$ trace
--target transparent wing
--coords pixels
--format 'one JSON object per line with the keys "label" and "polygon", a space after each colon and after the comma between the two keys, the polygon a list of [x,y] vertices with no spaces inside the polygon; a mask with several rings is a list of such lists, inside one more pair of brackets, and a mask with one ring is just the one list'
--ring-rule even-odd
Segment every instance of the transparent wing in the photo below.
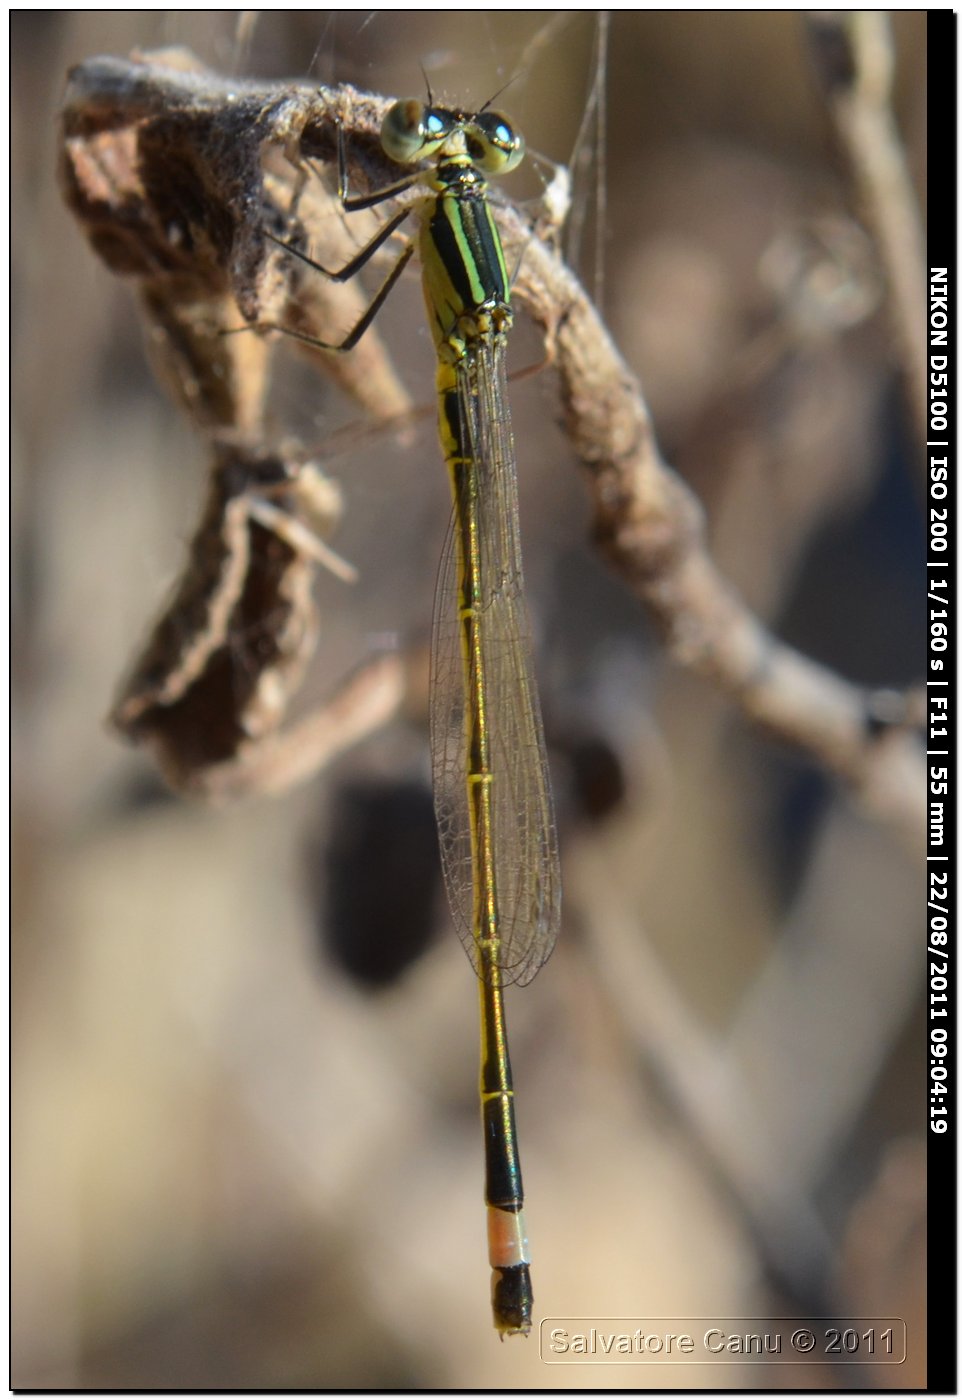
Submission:
{"label": "transparent wing", "polygon": [[[477,474],[481,599],[479,625],[492,795],[492,833],[503,983],[529,983],[551,953],[560,923],[560,877],[557,841],[542,723],[532,666],[530,634],[523,597],[515,458],[507,405],[503,346],[477,346],[457,369],[461,415]],[[435,603],[431,714],[435,801],[445,881],[457,930],[476,972],[481,975],[476,944],[470,812],[467,785],[469,735],[467,721],[477,677],[466,672],[459,621],[459,535],[456,506],[442,556]]]}

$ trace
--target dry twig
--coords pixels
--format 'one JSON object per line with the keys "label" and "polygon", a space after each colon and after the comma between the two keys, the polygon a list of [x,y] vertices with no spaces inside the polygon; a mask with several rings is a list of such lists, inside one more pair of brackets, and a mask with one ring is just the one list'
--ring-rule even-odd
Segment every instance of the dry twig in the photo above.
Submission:
{"label": "dry twig", "polygon": [[902,368],[918,430],[926,437],[927,411],[925,291],[926,277],[925,242],[915,194],[892,109],[894,58],[890,18],[885,13],[864,11],[847,13],[817,12],[809,15],[809,32],[816,65],[840,139],[849,161],[863,211],[874,236],[890,293],[890,309],[901,354]]}

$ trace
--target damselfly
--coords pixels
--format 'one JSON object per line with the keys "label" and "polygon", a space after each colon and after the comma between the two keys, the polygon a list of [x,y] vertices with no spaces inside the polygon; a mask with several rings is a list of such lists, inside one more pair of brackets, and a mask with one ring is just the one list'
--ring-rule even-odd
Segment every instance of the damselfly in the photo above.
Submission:
{"label": "damselfly", "polygon": [[[552,952],[560,917],[560,878],[552,799],[523,597],[516,468],[506,392],[506,337],[511,324],[510,289],[502,245],[487,197],[486,175],[507,173],[523,159],[524,142],[504,117],[486,109],[474,115],[434,105],[411,99],[393,104],[384,119],[380,139],[389,158],[418,168],[387,188],[361,196],[348,195],[343,137],[340,142],[340,198],[345,211],[364,210],[420,185],[424,192],[391,217],[342,270],[326,269],[291,244],[280,245],[325,275],[342,281],[354,276],[411,214],[418,218],[424,294],[436,352],[440,437],[451,480],[453,513],[439,571],[433,637],[431,735],[436,810],[446,886],[456,926],[479,980],[481,1016],[481,1096],[494,1324],[502,1334],[529,1333],[533,1300],[503,994],[504,985],[529,982]],[[326,350],[350,350],[368,328],[415,250],[409,242],[361,319],[339,345],[299,336]]]}

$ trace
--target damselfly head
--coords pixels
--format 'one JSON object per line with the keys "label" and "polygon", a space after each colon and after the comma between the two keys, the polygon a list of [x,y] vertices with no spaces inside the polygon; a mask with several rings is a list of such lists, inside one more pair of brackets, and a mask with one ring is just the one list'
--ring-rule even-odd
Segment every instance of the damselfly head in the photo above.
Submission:
{"label": "damselfly head", "polygon": [[396,102],[388,111],[382,124],[381,141],[386,154],[398,163],[409,164],[437,156],[466,154],[471,162],[486,174],[503,175],[516,168],[523,158],[525,149],[523,137],[502,114],[486,111],[479,114],[469,114],[427,104],[413,98]]}

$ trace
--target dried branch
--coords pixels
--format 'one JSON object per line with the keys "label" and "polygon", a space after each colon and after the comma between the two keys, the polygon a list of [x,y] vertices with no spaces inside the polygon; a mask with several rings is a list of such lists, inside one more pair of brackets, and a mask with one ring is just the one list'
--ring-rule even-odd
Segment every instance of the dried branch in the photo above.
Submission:
{"label": "dried branch", "polygon": [[[529,240],[517,285],[518,297],[543,327],[559,371],[569,439],[589,473],[595,506],[595,535],[608,560],[645,604],[673,659],[729,692],[752,721],[805,751],[848,784],[868,811],[897,827],[913,849],[920,851],[924,832],[925,797],[921,747],[904,726],[910,713],[908,696],[893,716],[889,693],[874,694],[852,684],[773,638],[717,570],[706,549],[701,507],[686,485],[661,459],[640,387],[626,368],[577,280],[546,246]],[[521,244],[522,220],[513,214],[505,218],[511,243]]]}
{"label": "dried branch", "polygon": [[[314,239],[316,219],[301,201],[304,158],[333,161],[338,127],[344,131],[353,186],[375,188],[397,176],[376,140],[387,101],[346,87],[330,89],[228,82],[181,59],[181,67],[96,58],[73,71],[65,105],[63,171],[68,200],[101,256],[116,270],[143,278],[154,324],[170,313],[191,344],[178,373],[184,402],[206,402],[198,419],[257,429],[259,416],[243,406],[243,367],[230,358],[237,343],[263,345],[255,336],[220,336],[237,307],[246,318],[303,328],[306,313],[317,336],[332,333],[324,307],[304,309],[289,263],[263,235],[272,211]],[[924,781],[920,746],[904,724],[884,717],[875,697],[773,639],[717,571],[706,550],[701,507],[687,487],[661,460],[639,386],[620,358],[579,283],[521,213],[507,205],[498,215],[511,263],[521,260],[514,292],[542,329],[559,376],[566,431],[588,474],[595,506],[595,536],[610,563],[645,604],[673,658],[727,691],[751,720],[803,750],[848,784],[868,811],[893,825],[915,849],[921,849],[924,827]],[[363,402],[371,402],[372,371],[345,384]],[[392,417],[397,405],[377,387],[378,412]],[[287,158],[283,168],[270,165],[272,150]],[[251,392],[260,400],[263,366]],[[238,385],[225,405],[224,382]],[[336,357],[317,357],[327,371]]]}
{"label": "dried branch", "polygon": [[872,229],[890,292],[889,302],[899,346],[902,368],[917,426],[924,440],[927,424],[925,287],[926,281],[925,241],[916,198],[891,105],[894,55],[889,15],[879,12],[842,13],[815,12],[808,17],[809,36],[816,66],[842,146],[846,152],[868,224]]}
{"label": "dried branch", "polygon": [[319,537],[340,514],[340,493],[315,464],[282,452],[259,454],[223,437],[216,441],[207,500],[183,576],[123,687],[110,718],[121,733],[150,747],[170,785],[180,791],[213,801],[284,789],[308,776],[393,715],[404,697],[404,667],[398,655],[374,658],[345,681],[328,703],[294,726],[282,729],[292,694],[297,690],[317,639],[317,618],[312,592],[317,567],[344,568]]}

